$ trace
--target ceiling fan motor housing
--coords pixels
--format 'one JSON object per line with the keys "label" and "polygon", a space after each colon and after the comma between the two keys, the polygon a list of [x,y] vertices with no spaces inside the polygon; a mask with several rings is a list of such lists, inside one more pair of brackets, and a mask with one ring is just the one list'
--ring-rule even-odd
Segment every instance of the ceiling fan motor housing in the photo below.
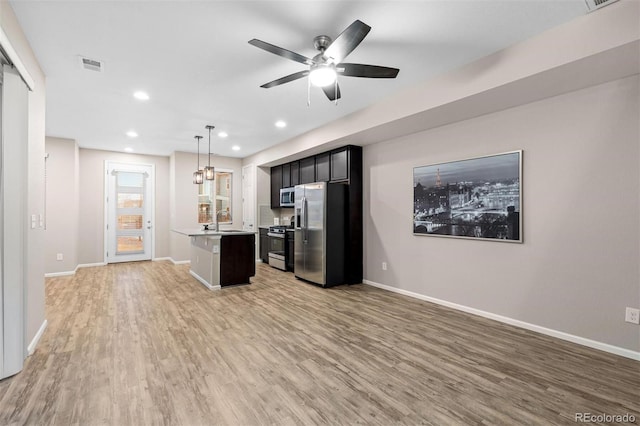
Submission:
{"label": "ceiling fan motor housing", "polygon": [[314,47],[321,52],[324,52],[328,46],[332,43],[333,40],[329,36],[323,35],[319,35],[314,38]]}

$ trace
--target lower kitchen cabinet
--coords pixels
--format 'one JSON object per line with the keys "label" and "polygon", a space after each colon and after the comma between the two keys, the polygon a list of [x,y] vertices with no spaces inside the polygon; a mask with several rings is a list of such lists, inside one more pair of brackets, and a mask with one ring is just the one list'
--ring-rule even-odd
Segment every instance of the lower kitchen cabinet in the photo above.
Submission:
{"label": "lower kitchen cabinet", "polygon": [[287,271],[294,271],[294,253],[295,249],[294,240],[294,236],[295,232],[287,231],[287,243],[285,256],[286,260],[286,265]]}
{"label": "lower kitchen cabinet", "polygon": [[268,264],[268,253],[269,245],[268,228],[259,228],[259,247],[260,257],[263,263]]}
{"label": "lower kitchen cabinet", "polygon": [[220,286],[250,283],[250,277],[255,276],[255,233],[248,235],[223,235],[220,242],[220,258],[219,262],[220,274]]}

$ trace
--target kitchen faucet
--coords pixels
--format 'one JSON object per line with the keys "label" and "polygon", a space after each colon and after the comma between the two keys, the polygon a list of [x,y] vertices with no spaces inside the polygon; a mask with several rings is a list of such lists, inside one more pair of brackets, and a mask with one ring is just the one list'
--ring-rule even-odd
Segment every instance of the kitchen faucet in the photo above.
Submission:
{"label": "kitchen faucet", "polygon": [[215,231],[218,232],[219,232],[219,219],[220,213],[224,213],[226,211],[224,210],[218,210],[216,213]]}

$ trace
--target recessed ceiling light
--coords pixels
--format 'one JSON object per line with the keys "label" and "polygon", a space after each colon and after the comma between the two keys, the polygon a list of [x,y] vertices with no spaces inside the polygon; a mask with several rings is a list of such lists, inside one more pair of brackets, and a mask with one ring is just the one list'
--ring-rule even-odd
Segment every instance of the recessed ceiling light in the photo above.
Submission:
{"label": "recessed ceiling light", "polygon": [[127,132],[126,131],[126,135],[131,138],[135,138],[138,137],[138,133],[136,131],[132,130],[131,130]]}
{"label": "recessed ceiling light", "polygon": [[135,91],[133,95],[136,99],[145,101],[148,100],[149,100],[149,96],[146,92],[142,91]]}
{"label": "recessed ceiling light", "polygon": [[220,138],[224,138],[228,137],[228,134],[227,133],[222,131],[223,132],[219,132],[218,135]]}
{"label": "recessed ceiling light", "polygon": [[126,147],[124,150],[124,151],[129,153],[133,152],[133,148],[129,147]]}
{"label": "recessed ceiling light", "polygon": [[238,151],[242,148],[239,147],[241,146],[236,145],[232,146],[232,150],[237,151]]}
{"label": "recessed ceiling light", "polygon": [[286,122],[282,121],[283,120],[278,120],[280,121],[275,122],[275,126],[279,128],[283,128],[287,126]]}

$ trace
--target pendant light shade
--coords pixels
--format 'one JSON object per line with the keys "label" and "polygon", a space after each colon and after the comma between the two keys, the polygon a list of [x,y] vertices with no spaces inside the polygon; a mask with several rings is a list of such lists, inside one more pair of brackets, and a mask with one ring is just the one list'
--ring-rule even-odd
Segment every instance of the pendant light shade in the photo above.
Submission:
{"label": "pendant light shade", "polygon": [[193,137],[197,139],[197,169],[193,174],[193,183],[196,184],[202,184],[203,182],[203,171],[200,170],[199,165],[199,147],[200,139],[202,139],[202,136],[195,136]]}
{"label": "pendant light shade", "polygon": [[211,130],[215,128],[216,127],[212,125],[208,125],[204,127],[209,130],[209,135],[208,158],[208,165],[204,167],[204,176],[206,180],[214,180],[215,178],[215,170],[213,166],[211,166]]}
{"label": "pendant light shade", "polygon": [[203,171],[197,171],[193,173],[193,183],[196,184],[202,184],[203,182]]}

